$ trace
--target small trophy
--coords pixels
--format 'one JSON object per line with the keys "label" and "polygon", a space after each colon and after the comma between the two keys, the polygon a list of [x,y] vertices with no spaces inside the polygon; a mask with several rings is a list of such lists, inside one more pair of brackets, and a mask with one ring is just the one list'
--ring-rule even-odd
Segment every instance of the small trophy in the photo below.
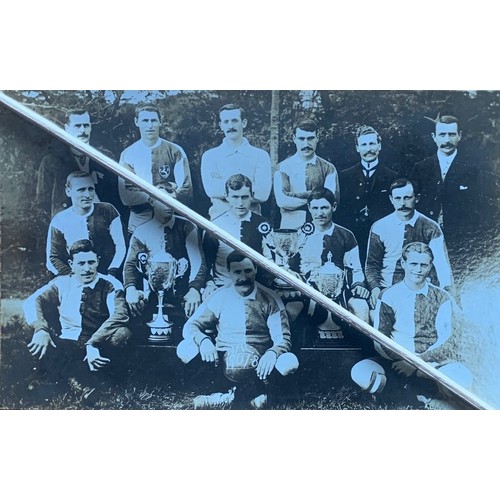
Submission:
{"label": "small trophy", "polygon": [[[327,258],[327,262],[316,271],[313,279],[321,293],[335,301],[339,298],[342,293],[344,287],[345,271],[341,269],[332,262],[332,253],[328,251]],[[318,327],[318,331],[320,339],[340,339],[344,338],[341,327],[333,320],[330,310],[328,312],[327,319]]]}
{"label": "small trophy", "polygon": [[158,295],[158,313],[153,315],[152,321],[146,323],[151,330],[151,334],[148,339],[152,344],[161,344],[169,341],[171,337],[173,324],[163,312],[163,299],[165,291],[174,287],[175,280],[183,275],[186,271],[188,267],[188,261],[184,258],[177,260],[170,254],[166,252],[158,252],[153,255],[141,254],[138,257],[139,262],[138,269],[146,273],[150,289]]}
{"label": "small trophy", "polygon": [[[314,225],[311,223],[305,223],[300,230],[292,229],[275,229],[270,231],[265,237],[264,242],[271,251],[275,253],[275,262],[287,271],[290,271],[289,261],[294,256],[304,247],[308,236],[314,232]],[[274,288],[288,297],[295,290],[290,285],[280,278],[275,278],[273,284]],[[301,293],[297,292],[298,296]]]}

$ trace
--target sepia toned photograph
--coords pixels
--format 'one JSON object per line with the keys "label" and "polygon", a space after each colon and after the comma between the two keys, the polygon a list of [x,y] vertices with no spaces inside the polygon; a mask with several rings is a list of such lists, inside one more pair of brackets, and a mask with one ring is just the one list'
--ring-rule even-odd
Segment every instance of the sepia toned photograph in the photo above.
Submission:
{"label": "sepia toned photograph", "polygon": [[451,410],[500,408],[500,334],[495,312],[500,301],[499,157],[500,91],[210,90],[91,90],[69,91],[17,90],[0,93],[1,259],[0,405],[1,409],[96,410]]}

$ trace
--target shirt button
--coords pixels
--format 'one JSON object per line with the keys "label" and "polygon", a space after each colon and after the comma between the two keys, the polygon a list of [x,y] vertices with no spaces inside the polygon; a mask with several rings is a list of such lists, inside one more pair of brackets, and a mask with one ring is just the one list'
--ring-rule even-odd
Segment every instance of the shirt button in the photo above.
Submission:
{"label": "shirt button", "polygon": [[360,198],[360,196],[356,196],[356,199],[359,200]]}
{"label": "shirt button", "polygon": [[67,207],[67,203],[63,203],[63,207],[66,208]]}

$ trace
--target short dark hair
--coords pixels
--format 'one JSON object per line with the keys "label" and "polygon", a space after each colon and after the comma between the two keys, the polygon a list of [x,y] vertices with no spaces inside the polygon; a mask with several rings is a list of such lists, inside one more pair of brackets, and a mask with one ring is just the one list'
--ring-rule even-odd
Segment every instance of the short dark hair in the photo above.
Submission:
{"label": "short dark hair", "polygon": [[227,270],[230,271],[230,267],[232,263],[237,262],[241,262],[246,259],[249,259],[252,263],[255,269],[256,267],[255,263],[250,259],[250,258],[236,250],[233,250],[227,257]]}
{"label": "short dark hair", "polygon": [[225,184],[225,193],[228,194],[230,189],[236,191],[240,190],[244,187],[249,187],[251,194],[253,191],[252,183],[249,178],[242,174],[237,174],[230,176],[227,180]]}
{"label": "short dark hair", "polygon": [[301,120],[303,121],[297,123],[293,129],[293,133],[295,136],[297,129],[301,128],[299,129],[310,132],[317,132],[318,128],[318,126],[316,122],[312,120]]}
{"label": "short dark hair", "polygon": [[375,134],[376,134],[378,143],[381,143],[381,139],[379,134],[373,127],[365,125],[361,125],[363,126],[358,127],[356,131],[355,140],[357,146],[357,144],[358,138],[364,135]]}
{"label": "short dark hair", "polygon": [[70,187],[71,189],[71,181],[76,178],[89,178],[95,186],[95,182],[90,173],[82,171],[74,171],[67,176],[65,187],[69,189]]}
{"label": "short dark hair", "polygon": [[313,189],[309,195],[307,201],[309,205],[312,200],[316,200],[324,198],[333,206],[337,201],[334,193],[330,189],[323,187],[320,187]]}
{"label": "short dark hair", "polygon": [[456,122],[458,130],[459,128],[458,118],[452,115],[444,115],[442,116],[438,116],[436,120],[435,121],[436,127],[438,123],[448,124],[452,124]]}
{"label": "short dark hair", "polygon": [[220,119],[220,114],[224,111],[239,110],[241,119],[242,120],[246,119],[246,112],[244,108],[238,105],[233,103],[229,103],[229,104],[224,105],[219,109],[218,113]]}
{"label": "short dark hair", "polygon": [[91,241],[87,239],[83,239],[75,241],[70,247],[69,250],[69,254],[71,261],[75,254],[82,252],[92,252],[98,255]]}
{"label": "short dark hair", "polygon": [[402,251],[402,260],[406,261],[410,252],[414,251],[418,253],[424,253],[430,256],[431,262],[435,259],[432,251],[430,247],[426,244],[422,242],[412,242],[405,245]]}
{"label": "short dark hair", "polygon": [[147,102],[142,102],[137,105],[135,109],[135,118],[138,118],[140,112],[144,111],[157,113],[157,114],[160,121],[161,123],[162,119],[159,107],[156,104]]}
{"label": "short dark hair", "polygon": [[412,185],[414,192],[414,194],[417,194],[417,189],[415,185],[414,181],[411,180],[406,178],[401,178],[397,179],[391,183],[389,191],[392,196],[393,189],[397,189],[402,188],[408,185]]}
{"label": "short dark hair", "polygon": [[73,109],[66,110],[64,113],[64,123],[68,125],[71,116],[76,115],[80,116],[88,113],[90,118],[90,115],[88,111],[82,108],[71,108]]}

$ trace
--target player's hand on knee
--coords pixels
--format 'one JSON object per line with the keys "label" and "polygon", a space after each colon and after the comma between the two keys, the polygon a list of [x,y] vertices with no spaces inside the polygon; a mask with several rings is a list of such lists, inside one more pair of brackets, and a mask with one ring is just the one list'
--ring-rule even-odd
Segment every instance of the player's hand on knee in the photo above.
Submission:
{"label": "player's hand on knee", "polygon": [[274,368],[277,360],[277,355],[273,350],[268,350],[260,359],[258,364],[256,368],[256,372],[259,379],[264,380],[268,377]]}
{"label": "player's hand on knee", "polygon": [[368,299],[370,296],[370,292],[364,287],[360,285],[357,285],[352,288],[352,293],[355,298]]}
{"label": "player's hand on knee", "polygon": [[185,304],[184,305],[184,310],[187,317],[189,317],[194,313],[201,303],[201,296],[198,290],[194,288],[190,288],[184,297]]}
{"label": "player's hand on knee", "polygon": [[200,344],[199,347],[201,359],[206,362],[212,362],[218,365],[218,353],[215,346],[209,337],[205,337]]}
{"label": "player's hand on knee", "polygon": [[49,333],[44,330],[39,330],[33,334],[32,340],[27,346],[32,356],[39,356],[39,360],[43,358],[50,344],[55,348],[57,347],[52,340]]}
{"label": "player's hand on knee", "polygon": [[146,300],[144,294],[141,290],[137,290],[134,286],[130,286],[132,287],[127,287],[126,292],[126,301],[128,304],[132,315],[136,316],[141,314],[146,304]]}
{"label": "player's hand on knee", "polygon": [[97,371],[105,366],[110,363],[110,359],[105,357],[101,356],[99,349],[95,347],[90,345],[86,345],[86,356],[83,361],[87,361],[90,371]]}

